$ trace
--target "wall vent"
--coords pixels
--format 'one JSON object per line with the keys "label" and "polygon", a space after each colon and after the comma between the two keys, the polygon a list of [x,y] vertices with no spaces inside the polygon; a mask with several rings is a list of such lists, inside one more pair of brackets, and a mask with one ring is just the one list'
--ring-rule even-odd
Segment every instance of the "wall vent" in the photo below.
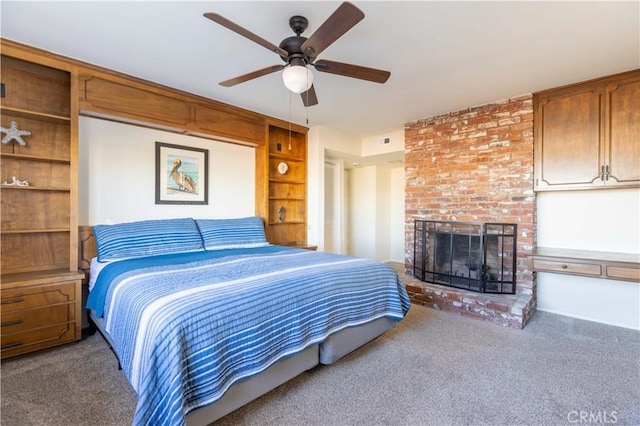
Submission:
{"label": "wall vent", "polygon": [[378,139],[378,145],[386,145],[390,144],[390,137],[388,136],[386,137],[385,137]]}

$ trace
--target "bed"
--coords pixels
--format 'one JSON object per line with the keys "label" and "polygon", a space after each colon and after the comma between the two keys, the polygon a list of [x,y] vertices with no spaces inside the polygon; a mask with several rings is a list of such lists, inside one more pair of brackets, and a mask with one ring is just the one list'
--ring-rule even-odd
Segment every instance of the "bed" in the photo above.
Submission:
{"label": "bed", "polygon": [[[390,329],[407,314],[410,302],[403,284],[393,268],[383,263],[352,257],[268,244],[261,218],[252,217],[233,219],[169,219],[94,226],[92,234],[97,246],[97,255],[91,259],[88,304],[90,317],[112,348],[127,379],[139,397],[133,424],[204,425],[214,421],[318,364],[330,364]],[[87,229],[81,232],[81,250],[86,250]]]}

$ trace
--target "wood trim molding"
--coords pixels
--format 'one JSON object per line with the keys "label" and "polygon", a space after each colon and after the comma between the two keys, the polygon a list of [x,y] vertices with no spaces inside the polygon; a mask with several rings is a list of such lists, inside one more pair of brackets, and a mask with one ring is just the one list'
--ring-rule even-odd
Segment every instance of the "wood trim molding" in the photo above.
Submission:
{"label": "wood trim molding", "polygon": [[309,128],[190,93],[84,62],[58,55],[47,51],[6,39],[0,38],[0,45],[3,54],[10,56],[17,51],[24,58],[37,58],[38,62],[71,71],[77,78],[79,114],[119,122],[158,129],[230,143],[255,146],[265,145],[266,129],[270,124],[307,134]]}

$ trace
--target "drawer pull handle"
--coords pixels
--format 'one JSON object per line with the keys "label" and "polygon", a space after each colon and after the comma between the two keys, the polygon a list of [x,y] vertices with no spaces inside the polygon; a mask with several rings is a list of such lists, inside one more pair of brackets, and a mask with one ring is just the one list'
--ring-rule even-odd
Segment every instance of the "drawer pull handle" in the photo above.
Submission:
{"label": "drawer pull handle", "polygon": [[23,320],[15,320],[13,321],[8,321],[0,324],[1,327],[5,327],[9,326],[18,325],[23,323]]}
{"label": "drawer pull handle", "polygon": [[565,264],[562,264],[561,267],[562,269],[566,269],[569,267]]}
{"label": "drawer pull handle", "polygon": [[3,350],[5,350],[17,347],[22,345],[24,343],[20,342],[14,342],[4,345],[2,345],[0,349]]}
{"label": "drawer pull handle", "polygon": [[4,300],[0,303],[2,305],[6,305],[10,304],[19,303],[23,302],[25,300],[22,298],[16,298],[18,299]]}

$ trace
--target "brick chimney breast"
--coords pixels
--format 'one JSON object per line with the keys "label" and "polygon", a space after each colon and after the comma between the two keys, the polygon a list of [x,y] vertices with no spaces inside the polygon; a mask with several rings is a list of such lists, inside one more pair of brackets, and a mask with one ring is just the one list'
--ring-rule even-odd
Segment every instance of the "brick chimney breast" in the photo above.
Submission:
{"label": "brick chimney breast", "polygon": [[[507,320],[507,326],[522,327],[535,308],[535,284],[532,271],[528,268],[527,255],[535,246],[536,225],[535,196],[533,189],[533,107],[532,94],[407,123],[405,129],[405,271],[411,275],[413,267],[414,219],[444,221],[516,223],[518,227],[516,297],[512,303],[497,303],[494,296],[488,301],[478,301],[485,306],[489,303],[499,306],[505,316],[522,310],[522,317]],[[433,299],[423,291],[419,298],[414,297],[414,303]]]}

